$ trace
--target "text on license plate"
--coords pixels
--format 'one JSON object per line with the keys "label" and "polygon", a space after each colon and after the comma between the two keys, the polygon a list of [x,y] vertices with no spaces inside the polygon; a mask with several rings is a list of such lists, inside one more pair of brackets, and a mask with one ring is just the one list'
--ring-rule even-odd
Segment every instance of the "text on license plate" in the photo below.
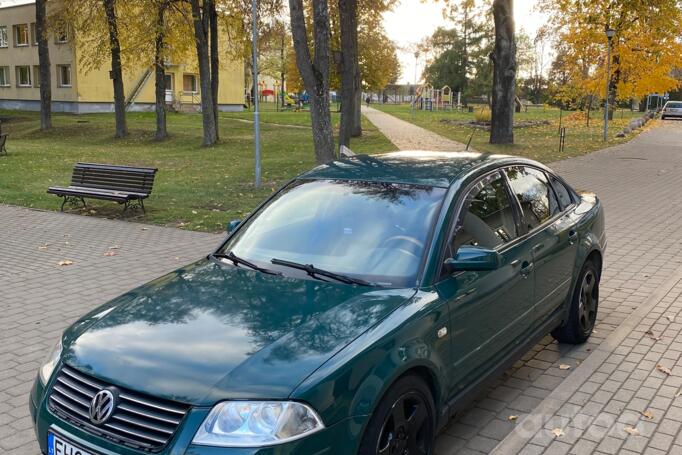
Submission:
{"label": "text on license plate", "polygon": [[74,445],[67,441],[61,438],[53,433],[48,433],[48,455],[95,455],[94,453],[84,450],[79,447]]}

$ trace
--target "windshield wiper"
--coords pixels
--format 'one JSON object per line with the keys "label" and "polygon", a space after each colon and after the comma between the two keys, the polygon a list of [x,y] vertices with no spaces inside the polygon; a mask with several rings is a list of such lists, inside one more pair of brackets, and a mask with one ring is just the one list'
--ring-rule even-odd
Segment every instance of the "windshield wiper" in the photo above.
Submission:
{"label": "windshield wiper", "polygon": [[311,264],[305,264],[293,262],[275,258],[272,258],[271,263],[276,265],[280,265],[304,271],[313,278],[319,278],[321,276],[329,278],[348,284],[355,284],[365,286],[372,286],[373,284],[364,280],[320,269]]}
{"label": "windshield wiper", "polygon": [[211,255],[214,257],[220,259],[225,259],[231,261],[235,266],[239,265],[243,265],[252,269],[258,271],[262,273],[274,275],[281,275],[281,273],[264,268],[257,265],[245,259],[239,257],[231,251],[227,254],[221,253],[216,253]]}

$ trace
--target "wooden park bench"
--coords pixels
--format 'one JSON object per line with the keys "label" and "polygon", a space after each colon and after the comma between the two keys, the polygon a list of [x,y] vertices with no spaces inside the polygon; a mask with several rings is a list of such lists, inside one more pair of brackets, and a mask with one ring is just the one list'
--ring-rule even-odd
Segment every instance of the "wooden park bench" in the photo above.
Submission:
{"label": "wooden park bench", "polygon": [[49,187],[47,192],[64,198],[61,207],[62,212],[67,202],[74,203],[81,201],[85,207],[85,198],[114,201],[124,205],[122,216],[129,207],[139,207],[146,213],[143,202],[151,193],[155,176],[158,169],[115,165],[84,163],[77,163],[74,167],[70,187]]}
{"label": "wooden park bench", "polygon": [[6,134],[1,134],[0,132],[0,155],[7,155],[7,153],[6,144],[8,135]]}

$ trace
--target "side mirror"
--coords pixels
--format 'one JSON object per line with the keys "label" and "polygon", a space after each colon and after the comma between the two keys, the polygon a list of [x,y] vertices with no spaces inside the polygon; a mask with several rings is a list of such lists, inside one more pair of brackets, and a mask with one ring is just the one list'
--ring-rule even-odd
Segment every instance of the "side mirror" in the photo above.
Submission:
{"label": "side mirror", "polygon": [[228,234],[231,234],[233,232],[234,232],[241,222],[241,220],[231,220],[227,225],[227,226],[226,230]]}
{"label": "side mirror", "polygon": [[497,269],[501,266],[502,260],[501,256],[496,250],[467,245],[459,248],[454,258],[449,258],[444,261],[444,266],[448,272],[465,271],[488,271]]}

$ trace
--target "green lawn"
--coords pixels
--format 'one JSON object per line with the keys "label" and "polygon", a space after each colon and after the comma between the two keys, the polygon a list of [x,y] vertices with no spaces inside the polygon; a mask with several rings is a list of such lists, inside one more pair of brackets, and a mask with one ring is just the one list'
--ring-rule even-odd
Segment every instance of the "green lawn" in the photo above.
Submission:
{"label": "green lawn", "polygon": [[[83,115],[78,116],[62,114],[54,116],[55,130],[49,133],[40,133],[37,113],[0,111],[0,117],[10,118],[2,126],[3,132],[9,133],[8,156],[0,158],[0,202],[44,209],[58,210],[62,199],[45,193],[49,185],[68,185],[73,165],[78,161],[159,167],[153,194],[146,202],[147,214],[131,216],[136,220],[203,231],[220,231],[228,220],[243,217],[270,193],[297,174],[315,165],[308,112],[264,112],[262,116],[262,157],[263,185],[259,190],[254,187],[254,152],[251,113],[221,113],[220,129],[221,141],[216,147],[206,148],[201,146],[201,116],[194,114],[169,114],[168,125],[171,138],[163,142],[154,141],[155,116],[150,113],[128,113],[129,138],[121,140],[113,139],[114,122],[112,114]],[[352,147],[356,152],[375,153],[394,149],[391,143],[369,123],[364,122],[364,137],[353,141]],[[110,202],[88,200],[88,210],[69,209],[85,215],[119,217],[121,206]],[[338,115],[334,114],[334,122],[338,124]]]}
{"label": "green lawn", "polygon": [[[585,154],[605,147],[603,140],[603,112],[593,111],[591,116],[590,127],[586,127],[586,113],[564,111],[562,117],[562,126],[567,127],[565,152],[559,153],[559,136],[558,138],[560,110],[551,108],[529,108],[529,111],[515,114],[515,122],[533,120],[545,120],[550,123],[546,125],[515,129],[515,145],[492,145],[488,143],[489,132],[462,125],[447,123],[454,121],[469,121],[474,119],[474,114],[455,111],[415,111],[414,123],[448,138],[464,143],[473,135],[471,146],[477,150],[486,152],[519,155],[547,163],[561,159]],[[629,140],[636,133],[632,133],[625,138],[615,138],[615,135],[627,125],[631,119],[641,117],[643,113],[618,110],[610,124],[609,146]],[[372,107],[382,110],[404,120],[413,122],[410,105],[388,105],[373,104]]]}

